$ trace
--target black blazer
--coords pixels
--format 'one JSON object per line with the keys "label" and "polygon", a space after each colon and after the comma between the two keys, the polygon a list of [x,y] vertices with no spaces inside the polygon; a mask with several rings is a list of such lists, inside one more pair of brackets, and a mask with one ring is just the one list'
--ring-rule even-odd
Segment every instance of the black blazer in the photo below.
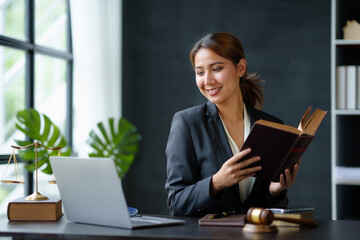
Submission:
{"label": "black blazer", "polygon": [[[213,175],[220,169],[224,162],[233,156],[229,143],[215,104],[208,102],[207,103],[178,112],[174,115],[166,149],[167,161],[167,179],[165,185],[168,195],[168,207],[171,214],[175,215],[198,216],[202,216],[208,213],[215,213],[234,210],[238,213],[246,213],[249,207],[287,207],[288,200],[286,190],[276,199],[272,198],[269,192],[269,181],[256,179],[252,191],[244,203],[240,199],[238,184],[223,190],[221,194],[215,198],[210,196],[210,182]],[[256,120],[261,119],[282,123],[281,120],[264,112],[255,109],[247,105],[246,107],[252,125]]]}

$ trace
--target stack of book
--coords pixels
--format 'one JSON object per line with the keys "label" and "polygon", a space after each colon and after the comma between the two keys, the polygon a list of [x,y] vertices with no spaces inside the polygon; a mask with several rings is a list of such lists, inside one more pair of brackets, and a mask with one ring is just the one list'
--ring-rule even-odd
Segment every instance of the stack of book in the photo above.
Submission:
{"label": "stack of book", "polygon": [[295,209],[271,209],[274,215],[274,218],[278,218],[272,222],[272,226],[273,225],[281,227],[299,227],[302,226],[298,223],[293,223],[286,221],[280,220],[281,218],[300,219],[304,219],[314,221],[314,208],[299,208]]}
{"label": "stack of book", "polygon": [[347,109],[349,110],[360,109],[360,66],[356,65],[345,65],[341,66],[337,66],[336,71],[336,109]]}

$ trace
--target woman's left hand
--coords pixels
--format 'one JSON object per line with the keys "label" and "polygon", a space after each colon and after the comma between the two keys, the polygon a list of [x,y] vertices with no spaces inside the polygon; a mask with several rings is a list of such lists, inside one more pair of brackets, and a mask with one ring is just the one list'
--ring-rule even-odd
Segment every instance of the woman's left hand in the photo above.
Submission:
{"label": "woman's left hand", "polygon": [[270,194],[274,197],[279,196],[281,192],[289,187],[294,184],[297,172],[298,172],[299,166],[301,162],[301,158],[299,162],[300,163],[295,164],[293,169],[292,174],[290,174],[290,170],[288,169],[285,170],[285,177],[284,174],[282,174],[280,176],[280,181],[278,182],[271,182],[270,186],[269,187]]}

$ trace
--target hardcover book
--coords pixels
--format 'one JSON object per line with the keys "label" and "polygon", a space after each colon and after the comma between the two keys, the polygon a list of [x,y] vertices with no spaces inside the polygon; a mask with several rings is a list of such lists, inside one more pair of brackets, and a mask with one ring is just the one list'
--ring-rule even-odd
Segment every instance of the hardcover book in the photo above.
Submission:
{"label": "hardcover book", "polygon": [[346,107],[346,93],[347,89],[346,78],[346,66],[342,65],[344,66],[337,66],[336,69],[336,108],[339,109],[345,109]]}
{"label": "hardcover book", "polygon": [[346,94],[346,109],[356,109],[356,85],[356,66],[354,65],[350,65],[346,66],[346,89],[347,87]]}
{"label": "hardcover book", "polygon": [[263,178],[272,181],[278,182],[280,175],[284,173],[286,169],[292,170],[294,165],[299,161],[303,154],[307,149],[313,139],[318,128],[328,111],[317,109],[311,114],[311,107],[309,107],[303,116],[298,127],[299,128],[264,120],[260,120],[256,121],[242,147],[241,151],[250,147],[252,151],[241,160],[242,161],[254,156],[260,156],[261,160],[249,166],[250,167],[261,165],[262,169],[256,173],[256,177]]}
{"label": "hardcover book", "polygon": [[287,221],[281,220],[284,219],[305,219],[310,221],[314,221],[314,210],[305,210],[303,211],[279,213],[274,212],[274,218],[276,218],[272,223],[272,225],[284,227],[300,227],[301,225],[301,223],[295,223]]}
{"label": "hardcover book", "polygon": [[63,214],[62,209],[62,203],[61,199],[57,197],[51,198],[51,196],[48,200],[34,201],[27,201],[24,197],[18,198],[10,202],[9,201],[7,212],[8,220],[11,221],[58,221]]}

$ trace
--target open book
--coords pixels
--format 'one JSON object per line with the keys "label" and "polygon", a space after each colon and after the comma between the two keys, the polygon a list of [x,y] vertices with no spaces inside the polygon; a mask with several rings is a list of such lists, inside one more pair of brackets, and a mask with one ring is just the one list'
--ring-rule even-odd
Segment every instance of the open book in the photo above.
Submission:
{"label": "open book", "polygon": [[241,150],[251,148],[252,150],[242,161],[254,156],[258,156],[262,157],[260,161],[249,166],[250,167],[261,165],[263,170],[256,172],[256,177],[278,182],[280,174],[284,173],[286,168],[292,171],[294,164],[298,162],[315,136],[315,133],[328,111],[317,109],[311,114],[311,107],[309,107],[303,116],[298,127],[298,128],[286,125],[263,120],[256,121],[242,147]]}

